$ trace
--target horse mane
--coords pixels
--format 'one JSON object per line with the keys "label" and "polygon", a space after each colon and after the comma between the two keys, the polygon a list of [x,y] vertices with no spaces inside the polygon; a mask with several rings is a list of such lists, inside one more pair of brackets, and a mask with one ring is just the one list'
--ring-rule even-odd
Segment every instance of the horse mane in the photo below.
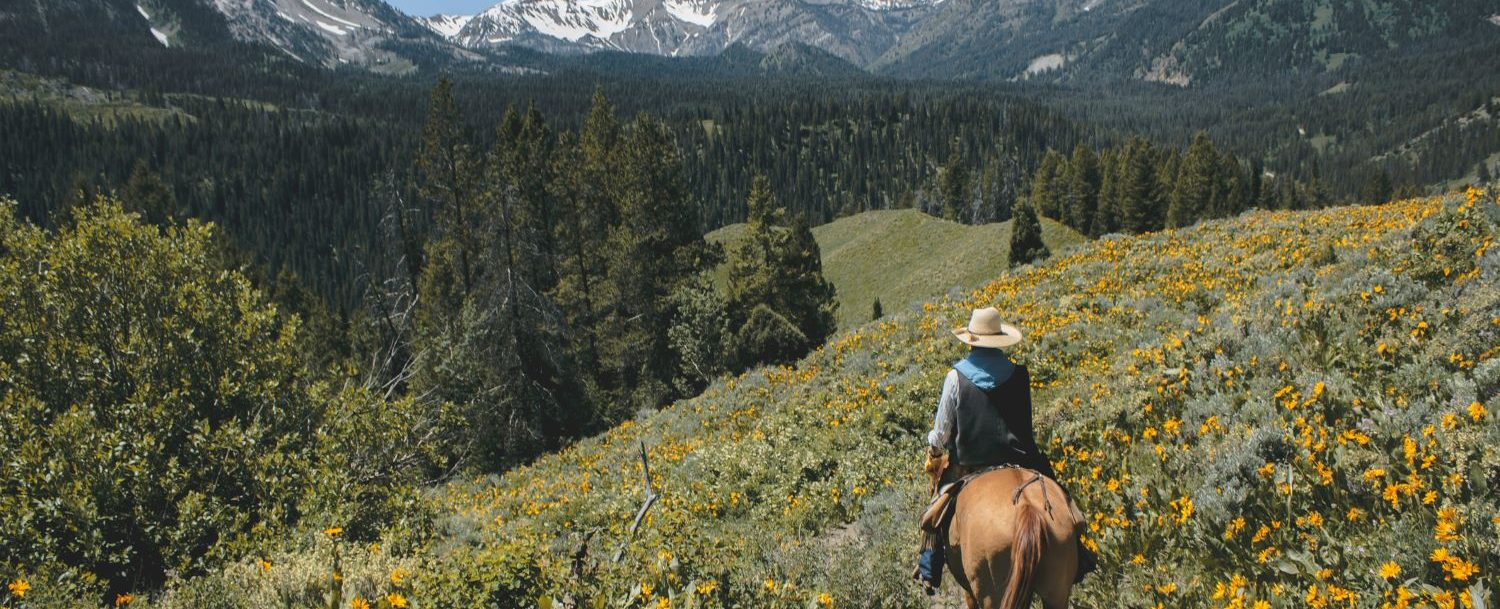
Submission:
{"label": "horse mane", "polygon": [[1041,561],[1045,545],[1041,512],[1029,502],[1021,502],[1015,521],[1015,532],[1011,555],[1011,572],[1001,606],[1005,609],[1025,609],[1029,606],[1037,569]]}

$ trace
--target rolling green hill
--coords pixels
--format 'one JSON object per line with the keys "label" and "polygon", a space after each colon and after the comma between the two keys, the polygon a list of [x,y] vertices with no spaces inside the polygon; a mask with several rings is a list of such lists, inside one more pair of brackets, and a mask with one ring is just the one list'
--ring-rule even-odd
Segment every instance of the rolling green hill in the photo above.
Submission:
{"label": "rolling green hill", "polygon": [[[962,351],[945,331],[977,306],[995,305],[1029,334],[1013,355],[1031,368],[1041,441],[1090,519],[1087,541],[1101,551],[1101,571],[1075,590],[1075,606],[1268,607],[1455,606],[1460,595],[1489,602],[1500,541],[1500,425],[1496,421],[1500,383],[1500,250],[1492,247],[1499,210],[1493,196],[1472,190],[1467,195],[1311,212],[1255,212],[1178,231],[1092,241],[1038,266],[1000,275],[978,290],[944,298],[844,334],[794,366],[756,370],[507,474],[460,481],[430,490],[417,505],[437,518],[431,530],[393,532],[375,546],[340,541],[336,533],[311,533],[282,552],[249,558],[213,575],[181,581],[154,602],[167,607],[313,606],[337,589],[336,605],[348,607],[352,596],[423,607],[928,607],[909,581],[916,513],[923,501],[919,449],[944,370]],[[640,456],[649,453],[654,500],[636,532],[631,525],[646,496]]]}
{"label": "rolling green hill", "polygon": [[[1009,267],[1010,222],[970,226],[947,221],[910,209],[863,212],[812,229],[821,250],[825,277],[837,288],[838,318],[839,328],[852,328],[870,320],[873,300],[879,298],[887,314],[904,311],[912,304],[943,295],[950,290],[974,288],[1002,273]],[[1064,225],[1043,218],[1043,240],[1054,253],[1084,241],[1084,237]],[[709,241],[731,244],[743,234],[743,225],[735,224],[708,234]]]}

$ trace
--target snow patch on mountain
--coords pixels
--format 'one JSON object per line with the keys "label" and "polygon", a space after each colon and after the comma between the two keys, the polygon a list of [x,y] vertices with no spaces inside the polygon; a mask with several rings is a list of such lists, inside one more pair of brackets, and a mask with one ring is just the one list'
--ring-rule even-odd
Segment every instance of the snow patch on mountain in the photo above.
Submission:
{"label": "snow patch on mountain", "polygon": [[1025,75],[1033,75],[1060,68],[1066,63],[1066,59],[1062,53],[1052,53],[1035,57],[1030,62],[1025,71]]}
{"label": "snow patch on mountain", "polygon": [[629,28],[633,22],[632,8],[629,2],[618,0],[541,0],[533,2],[506,2],[500,6],[520,5],[520,18],[533,29],[542,34],[575,43],[589,36],[605,41],[610,37]]}
{"label": "snow patch on mountain", "polygon": [[683,1],[666,0],[662,5],[668,13],[677,20],[707,28],[712,27],[716,21],[717,5],[712,5],[696,3],[689,0]]}
{"label": "snow patch on mountain", "polygon": [[878,48],[891,44],[897,31],[904,31],[943,0],[502,0],[449,34],[434,17],[427,25],[460,45],[475,47],[503,44],[519,44],[551,52],[587,52],[604,49],[674,56],[715,54],[735,43],[761,49],[772,49],[789,42],[810,43],[851,61],[870,61]]}
{"label": "snow patch on mountain", "polygon": [[859,4],[864,7],[869,9],[878,11],[911,8],[923,6],[935,6],[942,3],[944,0],[859,0]]}
{"label": "snow patch on mountain", "polygon": [[418,22],[446,39],[453,39],[459,36],[464,27],[475,18],[471,15],[436,15],[428,18],[418,18]]}
{"label": "snow patch on mountain", "polygon": [[308,0],[300,0],[301,4],[312,10],[320,15],[336,22],[344,26],[357,29],[361,27],[361,25],[336,16],[329,13]]}
{"label": "snow patch on mountain", "polygon": [[150,13],[141,5],[137,4],[135,7],[138,12],[148,23],[148,27],[150,32],[157,41],[165,47],[170,47],[169,37],[166,33],[156,28],[155,24]]}

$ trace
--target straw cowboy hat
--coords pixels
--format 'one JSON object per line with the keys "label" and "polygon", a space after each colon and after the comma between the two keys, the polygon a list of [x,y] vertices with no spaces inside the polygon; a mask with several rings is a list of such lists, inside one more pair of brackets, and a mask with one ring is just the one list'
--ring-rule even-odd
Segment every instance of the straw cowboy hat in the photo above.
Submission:
{"label": "straw cowboy hat", "polygon": [[976,347],[999,348],[1009,347],[1022,341],[1022,333],[1018,328],[1001,322],[1000,312],[992,307],[973,310],[967,326],[956,328],[951,331],[961,342]]}

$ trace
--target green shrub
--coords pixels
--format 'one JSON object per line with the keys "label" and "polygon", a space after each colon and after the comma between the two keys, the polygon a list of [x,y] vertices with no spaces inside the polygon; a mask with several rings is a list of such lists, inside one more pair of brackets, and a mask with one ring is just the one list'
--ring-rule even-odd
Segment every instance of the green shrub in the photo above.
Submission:
{"label": "green shrub", "polygon": [[428,606],[450,609],[483,609],[534,606],[543,589],[536,550],[517,545],[506,544],[496,547],[478,548],[460,546],[445,554],[439,555],[422,568],[417,587],[424,591],[423,602]]}
{"label": "green shrub", "polygon": [[0,444],[0,578],[32,575],[38,593],[64,586],[110,599],[117,593],[156,588],[172,574],[193,575],[250,554],[312,516],[313,526],[348,526],[351,536],[368,538],[396,514],[419,515],[409,491],[412,477],[430,464],[421,436],[441,420],[411,400],[392,403],[344,382],[344,389],[313,379],[296,346],[297,317],[282,315],[240,274],[216,266],[210,226],[194,222],[165,229],[143,224],[112,201],[102,200],[75,211],[71,223],[53,232],[16,220],[14,203],[0,202]]}

